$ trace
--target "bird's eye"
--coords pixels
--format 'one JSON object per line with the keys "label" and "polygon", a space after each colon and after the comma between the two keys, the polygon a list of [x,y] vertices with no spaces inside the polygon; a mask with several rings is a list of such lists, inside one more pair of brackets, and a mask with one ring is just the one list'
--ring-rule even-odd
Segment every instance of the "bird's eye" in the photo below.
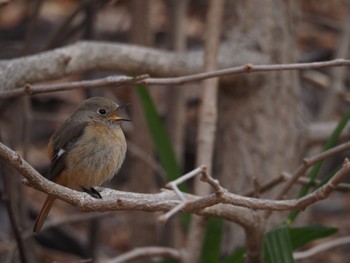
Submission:
{"label": "bird's eye", "polygon": [[104,115],[107,113],[106,109],[101,108],[100,110],[99,108],[97,112],[99,113],[97,114]]}

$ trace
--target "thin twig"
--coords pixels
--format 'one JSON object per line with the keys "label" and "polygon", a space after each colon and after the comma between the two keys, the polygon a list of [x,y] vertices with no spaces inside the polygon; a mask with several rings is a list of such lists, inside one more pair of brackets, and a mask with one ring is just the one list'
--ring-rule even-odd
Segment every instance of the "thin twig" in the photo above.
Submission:
{"label": "thin twig", "polygon": [[178,185],[185,182],[190,179],[199,174],[204,172],[206,168],[207,167],[203,165],[199,167],[184,175],[178,178],[171,182],[174,183],[176,185]]}
{"label": "thin twig", "polygon": [[222,195],[224,191],[220,184],[218,180],[213,178],[207,174],[206,170],[204,170],[202,174],[201,179],[203,182],[207,182],[212,188],[215,192],[217,196],[221,196]]}
{"label": "thin twig", "polygon": [[32,85],[28,84],[23,87],[12,90],[6,91],[0,93],[0,99],[6,99],[20,96],[54,92],[59,91],[64,91],[82,88],[99,88],[109,86],[120,87],[137,84],[142,82],[150,76],[145,74],[134,77],[122,76],[109,76],[104,78],[92,80],[87,80],[65,83],[50,84],[36,85]]}
{"label": "thin twig", "polygon": [[[333,120],[335,121],[325,122],[316,122],[308,124],[306,134],[306,145],[308,146],[316,144],[318,144],[326,142],[329,137],[336,127],[338,122],[339,121]],[[339,140],[343,142],[348,140],[350,139],[350,135],[348,131],[349,131],[350,125],[347,125],[344,129],[342,133],[340,135]],[[346,95],[342,96],[341,96],[343,99]]]}
{"label": "thin twig", "polygon": [[198,199],[190,203],[188,206],[192,205],[196,207],[196,209],[203,209],[208,207],[209,202],[212,206],[218,202],[239,206],[248,207],[252,209],[256,209],[272,211],[283,211],[302,210],[314,203],[321,200],[325,199],[334,191],[336,187],[346,176],[350,175],[350,165],[349,161],[345,158],[343,166],[325,185],[319,188],[314,192],[307,195],[301,198],[292,200],[276,200],[260,199],[248,197],[240,196],[229,192],[224,188],[220,184],[220,188],[221,195],[212,194],[208,196]]}
{"label": "thin twig", "polygon": [[166,187],[172,189],[176,194],[182,202],[180,203],[176,206],[163,215],[162,215],[157,219],[161,222],[164,223],[171,217],[179,211],[183,209],[187,204],[187,200],[184,195],[180,190],[178,187],[178,185],[192,178],[197,175],[202,173],[206,170],[206,166],[201,166],[184,175],[170,182],[166,185]]}
{"label": "thin twig", "polygon": [[216,70],[185,76],[170,78],[150,78],[145,81],[145,84],[150,86],[159,85],[181,85],[187,83],[195,82],[206,79],[210,78],[227,76],[237,74],[259,72],[277,71],[296,70],[315,69],[331,67],[350,66],[350,60],[347,60],[339,58],[333,60],[320,62],[302,63],[279,64],[263,65],[255,65],[251,63],[246,64],[241,66],[224,69]]}
{"label": "thin twig", "polygon": [[6,99],[21,96],[60,91],[82,88],[97,88],[109,85],[116,85],[116,87],[135,84],[141,82],[149,86],[168,86],[182,85],[186,83],[197,82],[206,79],[227,76],[237,74],[256,72],[278,71],[289,70],[297,70],[321,68],[345,66],[350,66],[350,60],[339,59],[329,61],[321,62],[284,64],[258,65],[248,64],[241,66],[218,70],[178,77],[168,78],[148,78],[148,75],[141,75],[135,79],[125,76],[110,76],[106,78],[100,79],[79,81],[79,82],[64,83],[48,85],[32,85],[28,84],[24,87],[0,92],[0,99]]}
{"label": "thin twig", "polygon": [[339,145],[328,150],[320,153],[312,157],[304,159],[302,164],[293,172],[291,178],[289,179],[281,190],[276,197],[277,200],[281,199],[287,194],[290,189],[301,176],[305,174],[308,168],[320,161],[335,155],[343,151],[350,149],[350,142],[348,142]]}
{"label": "thin twig", "polygon": [[[261,185],[260,193],[264,193],[270,190],[274,187],[278,185],[283,182],[288,181],[292,178],[292,175],[286,172],[281,172],[283,173],[279,176],[271,179],[267,182]],[[296,183],[303,185],[311,185],[315,187],[320,185],[321,181],[317,179],[316,180],[312,180],[308,178],[304,177],[301,177],[297,179]],[[336,187],[335,191],[342,192],[350,192],[350,184],[345,183],[341,183]],[[255,191],[256,190],[249,190],[249,191],[243,194],[243,196],[254,197]]]}
{"label": "thin twig", "polygon": [[[297,181],[298,184],[305,185],[310,185],[315,187],[320,186],[321,182],[322,181],[317,179],[313,180],[305,177],[300,177]],[[350,184],[346,183],[340,183],[335,189],[335,191],[342,192],[350,192]],[[286,172],[283,172],[281,176],[282,180],[289,180],[291,177],[291,175]]]}
{"label": "thin twig", "polygon": [[[260,184],[259,193],[261,194],[267,191],[272,189],[274,187],[287,180],[284,176],[279,176],[271,179],[267,182],[261,185]],[[252,189],[254,190],[250,190],[242,195],[245,195],[243,196],[256,197],[256,188]]]}
{"label": "thin twig", "polygon": [[118,257],[111,260],[107,261],[107,263],[122,263],[127,262],[131,260],[143,257],[155,257],[168,258],[173,259],[179,262],[181,258],[181,254],[179,250],[166,247],[143,247],[141,248],[137,248],[130,251]]}
{"label": "thin twig", "polygon": [[305,251],[293,253],[293,258],[297,260],[307,258],[330,249],[336,247],[350,243],[350,236],[346,236],[348,237],[343,237],[331,240],[318,245],[312,248]]}
{"label": "thin twig", "polygon": [[165,223],[167,220],[178,212],[182,210],[187,204],[187,202],[188,201],[184,200],[176,206],[164,214],[158,217],[158,221],[162,223]]}

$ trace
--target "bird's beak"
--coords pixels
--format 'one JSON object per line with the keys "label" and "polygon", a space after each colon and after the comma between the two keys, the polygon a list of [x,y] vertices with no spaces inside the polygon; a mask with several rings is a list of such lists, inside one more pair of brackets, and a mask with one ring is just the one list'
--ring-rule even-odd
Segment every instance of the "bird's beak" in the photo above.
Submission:
{"label": "bird's beak", "polygon": [[116,114],[116,112],[115,112],[111,113],[111,114],[108,119],[110,120],[119,121],[130,121],[132,120],[121,117]]}

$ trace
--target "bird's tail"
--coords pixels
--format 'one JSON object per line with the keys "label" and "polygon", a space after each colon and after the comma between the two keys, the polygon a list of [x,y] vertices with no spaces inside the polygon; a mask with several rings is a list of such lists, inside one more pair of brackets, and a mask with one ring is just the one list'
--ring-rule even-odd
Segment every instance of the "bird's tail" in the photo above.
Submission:
{"label": "bird's tail", "polygon": [[56,198],[57,197],[51,196],[53,195],[48,195],[42,208],[40,212],[37,217],[36,221],[33,228],[33,232],[38,233],[39,233],[51,209]]}

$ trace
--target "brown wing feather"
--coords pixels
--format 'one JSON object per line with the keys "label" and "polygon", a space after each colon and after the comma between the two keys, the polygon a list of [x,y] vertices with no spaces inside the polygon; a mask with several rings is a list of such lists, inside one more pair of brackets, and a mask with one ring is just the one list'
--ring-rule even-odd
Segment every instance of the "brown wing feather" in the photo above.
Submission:
{"label": "brown wing feather", "polygon": [[83,122],[81,123],[77,122],[73,122],[69,119],[56,131],[50,139],[49,146],[49,156],[51,160],[50,172],[48,178],[49,180],[53,180],[58,177],[61,173],[66,167],[65,154],[64,152],[59,154],[61,149],[66,152],[70,149],[83,133],[87,123]]}

